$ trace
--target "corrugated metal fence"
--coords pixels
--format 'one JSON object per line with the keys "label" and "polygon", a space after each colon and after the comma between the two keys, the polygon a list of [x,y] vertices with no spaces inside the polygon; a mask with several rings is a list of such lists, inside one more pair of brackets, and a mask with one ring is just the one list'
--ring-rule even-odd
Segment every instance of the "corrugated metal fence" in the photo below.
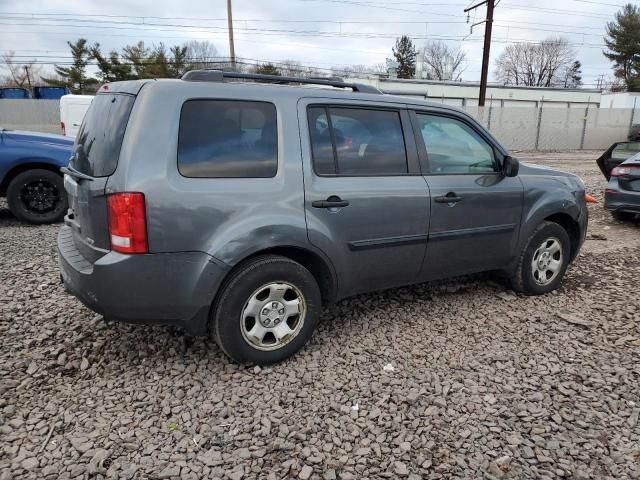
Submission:
{"label": "corrugated metal fence", "polygon": [[[543,103],[541,108],[525,107],[464,107],[466,111],[492,132],[507,148],[518,150],[563,150],[586,149],[605,149],[614,142],[625,140],[631,124],[635,122],[633,109],[571,108],[545,107]],[[60,133],[59,100],[23,100],[1,99],[0,104],[0,127],[6,128],[55,133]],[[640,124],[640,114],[637,120]]]}

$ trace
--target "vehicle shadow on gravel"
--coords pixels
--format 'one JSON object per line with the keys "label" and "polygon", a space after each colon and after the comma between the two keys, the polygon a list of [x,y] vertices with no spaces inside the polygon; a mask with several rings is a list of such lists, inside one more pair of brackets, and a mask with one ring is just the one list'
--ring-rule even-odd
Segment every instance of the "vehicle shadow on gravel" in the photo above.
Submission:
{"label": "vehicle shadow on gravel", "polygon": [[[461,277],[439,282],[419,284],[350,297],[327,308],[322,313],[318,328],[308,345],[298,354],[282,363],[301,361],[309,352],[324,349],[323,344],[331,344],[334,340],[352,338],[355,330],[372,332],[385,330],[387,322],[384,317],[392,314],[402,306],[402,313],[417,308],[424,308],[424,302],[446,304],[449,297],[469,293],[477,294],[482,291],[490,295],[505,295],[507,299],[517,298],[511,290],[490,273]],[[232,363],[212,339],[205,337],[193,337],[183,329],[169,326],[150,326],[130,324],[107,320],[86,310],[87,316],[92,317],[90,321],[80,321],[87,326],[84,333],[90,337],[96,335],[104,338],[103,362],[110,362],[109,356],[120,361],[127,359],[135,363],[144,358],[148,361],[166,362],[170,358],[175,360],[182,359],[186,364],[206,362],[212,365],[218,363],[225,364]],[[94,358],[100,354],[93,350]]]}

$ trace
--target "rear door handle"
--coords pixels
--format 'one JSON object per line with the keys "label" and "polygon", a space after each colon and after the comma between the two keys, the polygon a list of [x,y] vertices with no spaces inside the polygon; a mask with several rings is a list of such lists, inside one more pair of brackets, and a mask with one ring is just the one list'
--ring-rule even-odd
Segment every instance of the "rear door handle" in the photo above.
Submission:
{"label": "rear door handle", "polygon": [[462,201],[463,197],[457,196],[454,192],[450,192],[443,196],[434,197],[435,202],[440,203],[456,203]]}
{"label": "rear door handle", "polygon": [[345,200],[340,199],[340,197],[332,195],[325,200],[312,201],[312,206],[315,208],[339,208],[348,206],[349,202]]}

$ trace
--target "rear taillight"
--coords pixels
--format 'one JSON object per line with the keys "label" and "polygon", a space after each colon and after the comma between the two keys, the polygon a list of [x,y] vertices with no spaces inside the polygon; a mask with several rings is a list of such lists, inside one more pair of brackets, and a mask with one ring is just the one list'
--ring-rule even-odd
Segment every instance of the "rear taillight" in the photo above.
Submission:
{"label": "rear taillight", "polygon": [[611,171],[611,177],[617,177],[629,175],[640,175],[640,166],[620,165],[616,167]]}
{"label": "rear taillight", "polygon": [[588,203],[597,203],[597,199],[593,196],[587,193],[585,193],[585,202]]}
{"label": "rear taillight", "polygon": [[66,135],[65,123],[63,122],[61,122],[61,126],[62,134],[65,135]]}
{"label": "rear taillight", "polygon": [[108,214],[109,230],[112,250],[122,253],[148,253],[147,240],[145,205],[144,195],[140,193],[117,193],[108,195]]}

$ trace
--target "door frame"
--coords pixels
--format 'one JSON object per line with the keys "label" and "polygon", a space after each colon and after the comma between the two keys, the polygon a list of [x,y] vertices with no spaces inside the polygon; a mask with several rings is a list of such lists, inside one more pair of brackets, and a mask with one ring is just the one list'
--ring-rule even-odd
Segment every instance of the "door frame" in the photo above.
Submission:
{"label": "door frame", "polygon": [[[297,103],[298,124],[300,133],[301,149],[303,156],[306,152],[305,147],[307,147],[310,160],[311,174],[320,177],[362,177],[417,176],[424,175],[424,170],[420,157],[418,141],[415,135],[414,121],[411,117],[411,113],[407,105],[403,103],[383,101],[345,99],[326,97],[301,97]],[[399,112],[404,139],[405,149],[407,156],[407,174],[402,174],[361,175],[357,174],[338,174],[334,175],[318,174],[315,171],[311,146],[310,126],[308,120],[308,111],[310,107],[337,108],[348,108],[370,110],[394,111]]]}
{"label": "door frame", "polygon": [[[307,217],[307,205],[309,201],[309,189],[315,180],[327,180],[334,179],[340,182],[348,182],[350,178],[359,179],[396,178],[399,183],[405,177],[411,178],[413,182],[420,182],[424,192],[425,211],[426,215],[424,229],[419,235],[408,235],[401,237],[389,237],[352,241],[344,246],[354,252],[365,252],[375,247],[393,247],[423,244],[422,258],[426,253],[426,246],[428,238],[430,204],[429,203],[429,188],[423,173],[413,126],[406,102],[386,101],[383,95],[379,100],[351,98],[339,98],[324,96],[309,96],[298,98],[296,106],[300,142],[301,164],[303,173],[305,216],[307,220],[307,233],[309,243],[315,246],[310,237],[311,231],[315,229],[311,226]],[[315,172],[308,114],[309,107],[346,108],[391,111],[398,112],[402,129],[407,160],[407,173],[399,174],[355,174],[320,175]],[[337,299],[361,292],[338,275],[338,281],[336,287]],[[328,252],[318,247],[334,264],[335,260]],[[337,274],[342,269],[336,265]],[[414,278],[420,273],[418,269]]]}
{"label": "door frame", "polygon": [[435,108],[427,108],[409,104],[407,105],[415,139],[422,170],[424,176],[457,175],[478,175],[478,173],[464,172],[450,173],[452,172],[440,173],[432,172],[430,162],[428,156],[428,150],[424,141],[417,117],[418,114],[422,114],[445,117],[462,122],[470,128],[484,140],[489,144],[493,151],[494,157],[494,163],[497,168],[495,172],[483,174],[485,175],[498,175],[502,176],[502,166],[504,157],[508,155],[506,149],[477,122],[472,118],[460,112]]}

